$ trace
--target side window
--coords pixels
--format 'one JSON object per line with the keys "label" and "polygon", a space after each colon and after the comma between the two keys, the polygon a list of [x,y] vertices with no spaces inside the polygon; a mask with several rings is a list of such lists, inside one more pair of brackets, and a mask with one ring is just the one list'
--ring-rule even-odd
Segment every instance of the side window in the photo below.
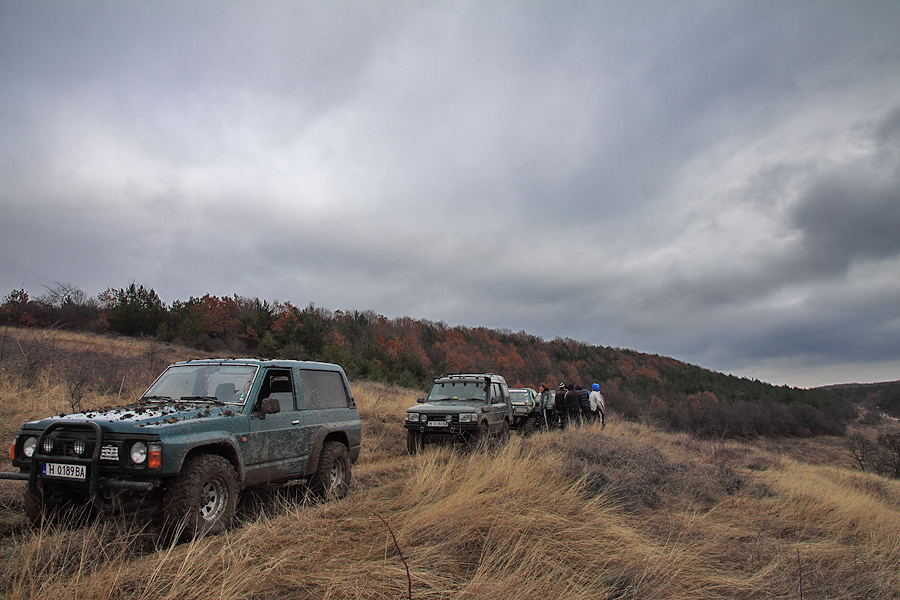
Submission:
{"label": "side window", "polygon": [[273,369],[267,372],[260,393],[260,398],[273,398],[278,400],[281,412],[288,412],[296,410],[295,406],[294,394],[290,370]]}
{"label": "side window", "polygon": [[505,403],[510,399],[510,395],[507,387],[498,383],[491,384],[496,391],[496,395],[493,401],[495,403]]}
{"label": "side window", "polygon": [[504,401],[501,394],[500,386],[496,383],[491,383],[491,403],[500,403]]}
{"label": "side window", "polygon": [[300,374],[300,381],[304,402],[304,408],[311,409],[346,408],[351,405],[351,400],[340,373],[335,371],[313,370],[301,369]]}

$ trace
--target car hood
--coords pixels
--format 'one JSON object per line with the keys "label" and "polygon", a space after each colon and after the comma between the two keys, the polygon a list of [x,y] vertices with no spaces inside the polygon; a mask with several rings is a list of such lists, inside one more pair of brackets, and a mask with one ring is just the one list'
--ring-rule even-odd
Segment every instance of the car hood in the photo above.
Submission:
{"label": "car hood", "polygon": [[412,407],[408,408],[406,412],[433,413],[449,412],[449,413],[472,412],[484,406],[482,402],[478,401],[452,400],[437,402],[429,402],[418,404]]}
{"label": "car hood", "polygon": [[148,403],[91,411],[86,411],[51,417],[27,423],[26,428],[44,429],[52,423],[62,421],[83,422],[90,421],[95,422],[103,428],[113,430],[135,427],[157,427],[184,421],[205,419],[217,417],[235,417],[241,407],[202,402],[173,402],[171,403]]}

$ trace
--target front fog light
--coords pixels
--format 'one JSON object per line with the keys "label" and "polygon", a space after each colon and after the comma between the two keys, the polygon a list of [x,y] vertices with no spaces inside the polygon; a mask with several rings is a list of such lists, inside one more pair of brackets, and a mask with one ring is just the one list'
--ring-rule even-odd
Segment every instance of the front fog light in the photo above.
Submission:
{"label": "front fog light", "polygon": [[80,438],[76,438],[73,442],[73,452],[78,456],[82,456],[86,449],[86,444],[85,440]]}
{"label": "front fog light", "polygon": [[134,443],[131,447],[130,454],[131,461],[135,464],[142,464],[146,461],[147,457],[147,447],[145,443],[139,441]]}
{"label": "front fog light", "polygon": [[42,443],[42,449],[44,454],[49,454],[54,450],[55,441],[52,436],[47,436],[49,437],[45,437]]}

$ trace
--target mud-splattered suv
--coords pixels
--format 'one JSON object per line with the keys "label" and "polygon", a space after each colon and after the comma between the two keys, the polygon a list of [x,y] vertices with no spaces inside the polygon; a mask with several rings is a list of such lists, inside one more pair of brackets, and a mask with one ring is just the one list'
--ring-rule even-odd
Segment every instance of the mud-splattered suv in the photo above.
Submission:
{"label": "mud-splattered suv", "polygon": [[509,438],[513,412],[508,387],[503,377],[489,373],[468,374],[459,373],[443,375],[435,379],[427,397],[418,398],[418,405],[406,410],[404,425],[407,431],[407,448],[410,453],[416,453],[429,443],[462,441],[473,445],[493,439],[503,443]]}
{"label": "mud-splattered suv", "polygon": [[248,486],[305,479],[316,495],[341,497],[347,493],[351,478],[351,464],[360,456],[361,422],[346,376],[339,366],[323,362],[241,360],[198,360],[171,364],[133,405],[100,411],[88,411],[25,423],[15,439],[10,455],[19,472],[2,475],[29,481],[25,502],[26,514],[35,524],[68,509],[83,507],[114,509],[139,501],[154,508],[166,527],[178,527],[189,538],[226,529],[234,516],[241,490]]}
{"label": "mud-splattered suv", "polygon": [[541,415],[539,398],[535,390],[531,388],[512,388],[509,390],[513,409],[513,429],[525,435],[529,435],[539,430],[540,425],[543,421]]}

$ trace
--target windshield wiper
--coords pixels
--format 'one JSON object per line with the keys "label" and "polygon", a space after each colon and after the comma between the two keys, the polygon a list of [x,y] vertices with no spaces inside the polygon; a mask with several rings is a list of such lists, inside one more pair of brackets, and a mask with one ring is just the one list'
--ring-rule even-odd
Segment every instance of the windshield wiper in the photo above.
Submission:
{"label": "windshield wiper", "polygon": [[140,400],[159,401],[172,401],[172,398],[168,396],[162,396],[154,395],[152,396],[144,396],[140,398]]}
{"label": "windshield wiper", "polygon": [[226,403],[214,396],[184,396],[179,399],[182,401],[203,401],[223,405]]}

